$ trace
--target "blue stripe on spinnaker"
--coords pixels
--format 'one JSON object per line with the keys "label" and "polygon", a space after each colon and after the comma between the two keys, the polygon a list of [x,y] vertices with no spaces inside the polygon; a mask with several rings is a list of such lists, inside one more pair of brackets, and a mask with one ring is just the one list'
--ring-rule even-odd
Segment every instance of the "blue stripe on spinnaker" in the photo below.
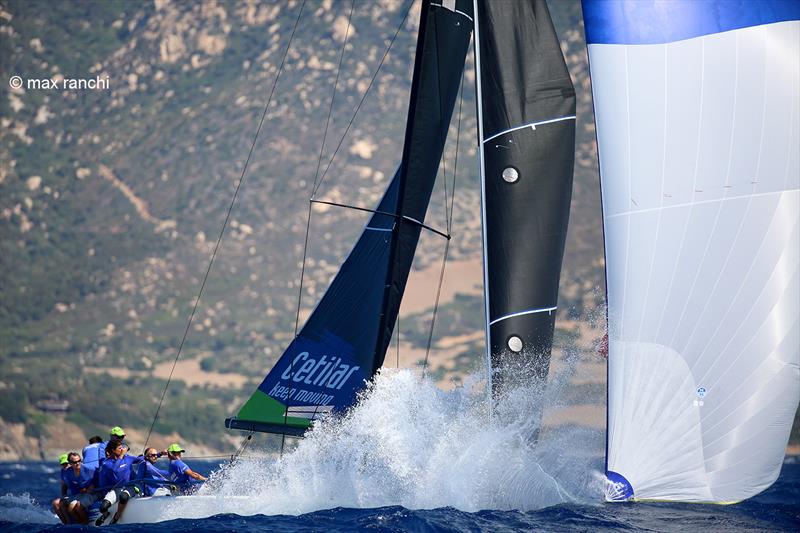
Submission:
{"label": "blue stripe on spinnaker", "polygon": [[582,0],[587,44],[660,44],[743,28],[800,19],[800,0]]}

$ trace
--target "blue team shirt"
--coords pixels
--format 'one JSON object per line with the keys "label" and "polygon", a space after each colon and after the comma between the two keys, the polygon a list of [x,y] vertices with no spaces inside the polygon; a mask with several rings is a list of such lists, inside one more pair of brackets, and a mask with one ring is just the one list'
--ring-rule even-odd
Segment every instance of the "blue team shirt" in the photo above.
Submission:
{"label": "blue team shirt", "polygon": [[62,483],[66,484],[67,482],[65,476],[66,471],[71,470],[71,468],[61,468],[60,474],[60,478],[62,482]]}
{"label": "blue team shirt", "polygon": [[83,464],[82,468],[88,468],[92,470],[97,469],[105,458],[105,448],[104,443],[93,443],[95,444],[90,444],[83,448],[82,452],[83,460]]}
{"label": "blue team shirt", "polygon": [[108,488],[123,485],[131,481],[133,477],[133,465],[144,461],[143,456],[132,457],[127,455],[119,459],[108,458],[104,461],[99,473],[99,485],[103,488]]}
{"label": "blue team shirt", "polygon": [[80,493],[82,489],[86,488],[91,485],[94,479],[94,471],[82,467],[78,475],[75,474],[72,468],[67,468],[62,474],[62,479],[67,486],[68,495],[72,496]]}
{"label": "blue team shirt", "polygon": [[170,460],[169,471],[169,479],[178,484],[189,484],[191,479],[185,472],[190,469],[182,460],[178,459]]}
{"label": "blue team shirt", "polygon": [[139,479],[148,480],[153,480],[158,481],[155,483],[144,483],[144,491],[146,496],[152,496],[156,489],[164,485],[164,483],[157,483],[160,482],[167,482],[169,473],[159,469],[150,463],[146,461],[139,465]]}

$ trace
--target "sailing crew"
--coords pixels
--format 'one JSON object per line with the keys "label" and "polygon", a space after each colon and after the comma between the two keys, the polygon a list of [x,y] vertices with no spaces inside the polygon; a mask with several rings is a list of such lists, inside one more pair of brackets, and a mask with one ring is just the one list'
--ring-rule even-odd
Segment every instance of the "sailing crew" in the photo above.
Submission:
{"label": "sailing crew", "polygon": [[207,478],[193,471],[182,460],[180,455],[186,451],[177,443],[172,443],[166,451],[170,460],[169,471],[169,480],[180,486],[185,491],[192,482],[192,479],[206,482]]}
{"label": "sailing crew", "polygon": [[92,470],[93,471],[97,469],[105,459],[105,452],[102,439],[100,436],[94,436],[89,439],[89,444],[83,448],[82,452],[83,462],[83,468]]}
{"label": "sailing crew", "polygon": [[101,526],[109,514],[109,508],[115,503],[119,502],[117,509],[111,523],[116,523],[122,515],[129,499],[138,495],[138,488],[131,485],[133,465],[140,463],[144,460],[143,456],[134,457],[126,455],[128,448],[120,441],[112,440],[107,444],[106,451],[107,457],[99,471],[98,482],[101,489],[108,491],[103,498],[100,508],[100,515],[94,525]]}
{"label": "sailing crew", "polygon": [[144,492],[144,496],[163,496],[168,495],[171,493],[166,486],[169,481],[167,472],[157,468],[155,464],[157,460],[163,454],[154,448],[147,448],[144,454],[145,462],[139,465],[139,479],[143,480]]}
{"label": "sailing crew", "polygon": [[70,520],[64,500],[67,498],[67,486],[64,477],[66,470],[69,469],[68,452],[60,455],[59,459],[60,471],[59,469],[60,479],[60,487],[61,495],[50,503],[53,511],[59,518],[63,524],[69,524]]}
{"label": "sailing crew", "polygon": [[67,487],[68,497],[62,501],[62,510],[66,504],[66,512],[72,521],[81,524],[88,524],[88,515],[87,510],[97,499],[93,492],[94,470],[82,468],[82,462],[81,455],[76,452],[72,452],[68,454],[68,464],[71,467],[64,471],[63,480]]}

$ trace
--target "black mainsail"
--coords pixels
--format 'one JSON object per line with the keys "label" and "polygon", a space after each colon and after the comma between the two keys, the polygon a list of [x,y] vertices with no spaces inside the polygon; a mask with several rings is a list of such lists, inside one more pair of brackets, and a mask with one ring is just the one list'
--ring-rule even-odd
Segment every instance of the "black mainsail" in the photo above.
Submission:
{"label": "black mainsail", "polygon": [[421,16],[404,147],[400,166],[380,204],[325,294],[300,331],[255,392],[234,417],[226,420],[226,427],[301,436],[319,414],[331,411],[341,411],[352,405],[358,392],[382,364],[389,344],[436,177],[458,91],[472,30],[472,6],[470,0],[445,0],[440,4],[426,0],[422,2]]}
{"label": "black mainsail", "polygon": [[544,382],[547,376],[554,328],[559,279],[566,237],[573,178],[576,104],[575,93],[545,1],[539,0],[482,2],[475,0],[476,66],[484,239],[484,271],[487,349],[493,371],[492,388],[494,396],[502,393],[510,383]]}

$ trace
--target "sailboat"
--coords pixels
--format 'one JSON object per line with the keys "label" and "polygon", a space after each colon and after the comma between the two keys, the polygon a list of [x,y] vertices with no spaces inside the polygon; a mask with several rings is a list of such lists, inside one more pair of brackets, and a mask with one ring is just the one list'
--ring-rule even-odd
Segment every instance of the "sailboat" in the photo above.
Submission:
{"label": "sailboat", "polygon": [[429,229],[423,223],[441,159],[474,24],[482,202],[484,280],[485,284],[487,354],[494,376],[491,389],[496,398],[511,384],[546,380],[553,334],[559,278],[566,236],[572,186],[575,128],[575,94],[545,2],[481,2],[446,0],[442,2],[423,1],[402,162],[386,192],[347,259],[299,333],[239,412],[225,422],[227,428],[302,436],[320,416],[349,409],[360,391],[381,366],[391,339],[420,232]]}
{"label": "sailboat", "polygon": [[[795,4],[780,3],[743,24],[720,5],[676,1],[676,13],[659,2],[587,2],[584,7],[596,106],[601,167],[608,288],[609,363],[607,473],[609,501],[661,499],[700,502],[736,502],[763,490],[777,477],[798,397],[798,222],[798,75],[796,57],[799,18]],[[352,251],[301,330],[227,428],[302,437],[320,417],[347,410],[384,361],[420,233],[432,230],[424,222],[471,35],[474,31],[483,246],[486,342],[493,399],[521,383],[543,382],[547,376],[571,193],[575,134],[575,94],[544,0],[509,2],[423,0],[402,163]],[[692,23],[689,30],[660,32],[635,20],[686,21],[688,16],[709,14],[720,15],[713,30]],[[122,521],[151,521],[159,515],[141,510],[181,502],[146,498],[132,501]],[[727,80],[749,53],[759,72],[779,75],[775,85],[765,76]],[[746,122],[721,121],[725,104]],[[736,61],[713,70],[704,56]],[[756,45],[756,53],[735,44],[740,38]],[[753,140],[741,132],[759,131],[759,143]],[[767,155],[753,155],[753,144]],[[654,78],[661,92],[650,90]],[[691,127],[667,128],[673,122]],[[732,41],[734,55],[724,50]]]}
{"label": "sailboat", "polygon": [[[225,425],[230,429],[300,437],[322,416],[346,411],[381,366],[391,339],[421,231],[432,231],[450,237],[424,224],[474,29],[482,208],[487,355],[493,370],[490,390],[495,398],[517,383],[546,380],[554,327],[557,296],[571,198],[575,132],[575,94],[545,1],[485,2],[474,0],[422,0],[418,37],[405,138],[400,166],[354,247],[308,319],[254,393]],[[204,495],[173,498],[139,498],[130,502],[120,522],[147,522],[157,520],[164,510]]]}
{"label": "sailboat", "polygon": [[792,423],[800,401],[800,113],[800,3],[765,0],[755,2],[584,0],[583,4],[599,149],[608,297],[608,337],[607,499],[731,503],[746,499],[768,488],[779,475]]}

